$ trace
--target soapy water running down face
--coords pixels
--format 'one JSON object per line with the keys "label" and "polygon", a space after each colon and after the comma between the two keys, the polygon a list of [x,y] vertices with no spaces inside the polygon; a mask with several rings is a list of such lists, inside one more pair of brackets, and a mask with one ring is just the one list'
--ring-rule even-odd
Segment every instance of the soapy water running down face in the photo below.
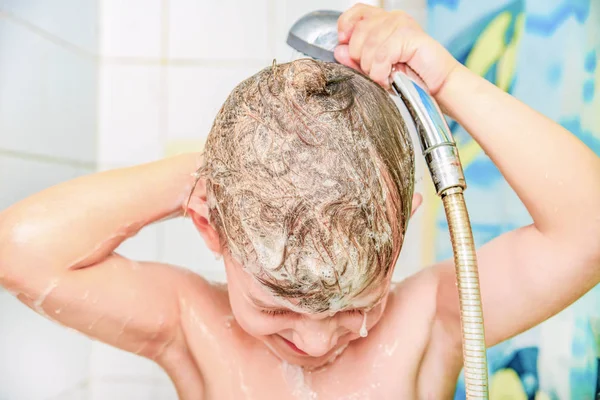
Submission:
{"label": "soapy water running down face", "polygon": [[236,86],[219,112],[205,146],[204,163],[198,174],[205,184],[205,197],[192,194],[188,206],[191,216],[210,249],[223,255],[227,273],[230,302],[236,320],[247,333],[262,340],[279,357],[298,365],[320,365],[334,357],[352,341],[364,337],[379,320],[385,307],[392,272],[401,247],[411,211],[414,177],[414,155],[409,135],[399,112],[387,92],[366,77],[342,65],[305,59],[267,68]]}

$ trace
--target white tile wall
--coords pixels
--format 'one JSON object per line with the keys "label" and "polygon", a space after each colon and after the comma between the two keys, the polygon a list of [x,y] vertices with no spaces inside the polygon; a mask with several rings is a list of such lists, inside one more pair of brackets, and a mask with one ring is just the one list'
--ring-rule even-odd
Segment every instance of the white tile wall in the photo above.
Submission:
{"label": "white tile wall", "polygon": [[102,168],[137,164],[161,158],[163,153],[163,145],[160,135],[160,113],[162,112],[160,94],[160,66],[148,65],[122,65],[102,64],[100,68],[98,147],[98,161]]}
{"label": "white tile wall", "polygon": [[268,6],[269,0],[223,0],[217,1],[195,0],[171,0],[169,11],[169,58],[200,59],[257,59],[266,60],[272,57],[269,33]]}
{"label": "white tile wall", "polygon": [[157,261],[160,253],[159,249],[161,248],[162,244],[160,241],[162,238],[161,234],[164,228],[161,224],[154,224],[143,228],[136,236],[135,236],[126,240],[120,245],[116,251],[125,257],[139,261]]}
{"label": "white tile wall", "polygon": [[99,382],[91,381],[89,394],[90,392],[89,400],[105,400],[109,399],[114,400],[153,400],[153,386],[151,382],[133,382],[129,381],[115,382]]}
{"label": "white tile wall", "polygon": [[173,384],[158,384],[153,387],[153,395],[152,400],[177,400],[178,398],[177,393]]}
{"label": "white tile wall", "polygon": [[82,335],[68,331],[64,328],[37,315],[6,292],[0,292],[0,355],[0,399],[21,400],[44,400],[60,394],[86,380],[88,376],[91,341]]}
{"label": "white tile wall", "polygon": [[89,53],[97,52],[98,30],[98,0],[56,0],[50,1],[28,0],[2,0],[0,4],[0,10],[11,14],[15,17],[28,23],[56,37],[74,45]]}
{"label": "white tile wall", "polygon": [[269,64],[265,62],[249,66],[185,66],[169,67],[168,78],[168,126],[167,139],[205,139],[209,132],[216,114],[231,91],[238,83],[254,74]]}
{"label": "white tile wall", "polygon": [[[93,343],[91,354],[90,375],[93,380],[99,381],[132,379],[141,380],[152,380],[156,376],[164,373],[157,364],[147,359],[131,353],[126,352],[97,341]],[[168,378],[165,373],[166,380],[168,383]]]}
{"label": "white tile wall", "polygon": [[[289,59],[292,53],[285,43],[288,29],[294,21],[305,13],[317,9],[347,9],[354,0],[301,1],[287,0],[133,0],[126,2],[115,0],[58,0],[52,3],[30,0],[0,0],[0,8],[82,49],[60,45],[61,41],[46,37],[23,23],[0,18],[0,60],[11,60],[0,62],[0,183],[11,191],[0,191],[0,209],[48,185],[88,172],[86,168],[68,165],[63,159],[98,162],[101,169],[130,165],[162,158],[166,143],[184,143],[205,140],[216,113],[233,87],[265,66],[276,56],[279,62]],[[153,362],[67,332],[27,310],[6,293],[0,293],[0,399],[33,400],[54,396],[57,400],[96,400],[115,399],[174,400],[178,397],[166,374]],[[225,276],[222,264],[206,247],[190,220],[177,219],[146,228],[118,249],[123,255],[140,260],[158,260],[192,269],[210,280],[223,281]],[[396,275],[404,276],[419,266],[419,217],[418,213],[411,225]],[[425,0],[386,1],[390,8],[402,8],[417,18]],[[13,157],[14,152],[37,153],[59,159],[59,163]],[[103,57],[99,64],[87,52],[99,52]],[[368,0],[375,5],[384,2]]]}
{"label": "white tile wall", "polygon": [[144,381],[130,380],[128,381],[109,382],[99,381],[92,381],[90,385],[90,395],[86,400],[177,400],[178,398],[173,385],[158,384],[152,381]]}
{"label": "white tile wall", "polygon": [[176,400],[177,396],[172,382],[166,373],[154,362],[144,358],[112,347],[99,342],[93,342],[90,364],[89,400],[122,399],[167,400],[171,399]]}
{"label": "white tile wall", "polygon": [[101,0],[100,5],[100,52],[101,56],[157,58],[161,56],[162,5],[163,0],[130,0],[126,1],[116,0]]}
{"label": "white tile wall", "polygon": [[2,210],[26,197],[58,183],[86,174],[91,173],[92,169],[81,167],[54,163],[32,159],[26,159],[0,153],[0,191],[0,210]]}
{"label": "white tile wall", "polygon": [[79,385],[60,394],[55,397],[50,398],[46,398],[46,400],[88,400],[89,394],[89,389],[88,384],[86,381],[83,385]]}
{"label": "white tile wall", "polygon": [[96,129],[96,101],[97,69],[93,60],[49,41],[26,28],[7,19],[0,19],[0,111],[0,148],[29,153],[40,154],[89,162],[95,159],[96,146],[94,134]]}

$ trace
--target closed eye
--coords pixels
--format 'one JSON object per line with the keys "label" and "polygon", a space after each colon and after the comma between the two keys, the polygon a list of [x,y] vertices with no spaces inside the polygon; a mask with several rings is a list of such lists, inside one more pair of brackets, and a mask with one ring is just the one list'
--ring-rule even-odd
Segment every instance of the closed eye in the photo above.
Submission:
{"label": "closed eye", "polygon": [[259,310],[263,313],[274,316],[280,316],[284,315],[291,314],[291,311],[282,309],[261,309],[263,310]]}
{"label": "closed eye", "polygon": [[[265,314],[267,314],[273,316],[283,316],[293,314],[291,311],[283,309],[261,309],[260,311]],[[358,315],[362,316],[364,311],[356,309],[352,309],[350,310],[346,310],[342,312],[343,315],[347,315],[351,316]]]}
{"label": "closed eye", "polygon": [[350,315],[363,315],[363,311],[362,310],[354,309],[350,309],[352,310],[348,310],[344,311],[345,314]]}

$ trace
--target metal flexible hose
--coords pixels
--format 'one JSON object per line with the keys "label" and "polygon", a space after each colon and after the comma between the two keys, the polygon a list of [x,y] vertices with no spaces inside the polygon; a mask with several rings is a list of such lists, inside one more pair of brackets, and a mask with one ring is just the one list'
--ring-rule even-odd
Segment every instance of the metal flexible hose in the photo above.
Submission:
{"label": "metal flexible hose", "polygon": [[486,348],[477,263],[476,252],[469,218],[464,199],[462,188],[455,187],[446,190],[441,195],[449,227],[449,231],[453,249],[460,305],[464,367],[464,377],[467,400],[488,399],[488,378]]}

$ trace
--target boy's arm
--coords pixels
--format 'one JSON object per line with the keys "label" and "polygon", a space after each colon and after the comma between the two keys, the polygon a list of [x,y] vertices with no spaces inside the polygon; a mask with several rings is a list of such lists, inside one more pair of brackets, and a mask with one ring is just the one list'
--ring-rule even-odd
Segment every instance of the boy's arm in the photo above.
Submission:
{"label": "boy's arm", "polygon": [[[159,357],[168,345],[181,338],[179,319],[179,290],[193,280],[184,271],[161,264],[131,261],[113,252],[122,241],[134,235],[144,226],[156,221],[179,213],[194,181],[192,174],[198,166],[198,155],[190,154],[135,167],[119,169],[87,176],[52,187],[18,203],[0,213],[0,284],[17,295],[21,301],[39,313],[109,344],[152,358]],[[205,190],[199,185],[198,192]]]}
{"label": "boy's arm", "polygon": [[[362,71],[384,86],[388,86],[391,68],[398,63],[407,64],[419,75],[444,109],[467,130],[494,162],[528,209],[534,220],[532,225],[506,234],[483,246],[478,253],[487,343],[491,345],[533,326],[566,307],[599,282],[600,278],[600,159],[572,134],[459,64],[440,44],[424,33],[414,20],[401,11],[389,11],[358,3],[339,17],[338,23],[339,45],[335,51],[335,58],[343,64]],[[444,328],[449,328],[458,333],[453,337],[460,342],[458,299],[452,261],[439,265],[440,287],[439,294],[440,316]]]}
{"label": "boy's arm", "polygon": [[[384,86],[389,86],[390,70],[398,63],[407,64],[419,75],[444,109],[467,130],[494,162],[530,212],[534,221],[532,225],[506,234],[483,246],[478,253],[487,343],[491,345],[533,326],[566,307],[598,283],[600,279],[600,159],[572,134],[462,66],[440,44],[424,33],[414,20],[401,11],[389,11],[358,3],[339,17],[338,23],[339,45],[335,51],[335,58],[343,64],[362,71]],[[439,265],[440,286],[439,295],[440,317],[444,327],[459,333],[452,336],[460,342],[458,299],[452,262]]]}
{"label": "boy's arm", "polygon": [[[526,207],[534,221],[532,225],[504,234],[482,247],[478,252],[479,271],[487,342],[490,346],[521,332],[543,321],[568,306],[600,282],[600,158],[568,131],[460,65],[452,73],[436,97],[443,108],[469,132],[500,170]],[[441,281],[439,296],[440,311],[445,321],[451,320],[459,322],[458,299],[452,262],[439,265]]]}

